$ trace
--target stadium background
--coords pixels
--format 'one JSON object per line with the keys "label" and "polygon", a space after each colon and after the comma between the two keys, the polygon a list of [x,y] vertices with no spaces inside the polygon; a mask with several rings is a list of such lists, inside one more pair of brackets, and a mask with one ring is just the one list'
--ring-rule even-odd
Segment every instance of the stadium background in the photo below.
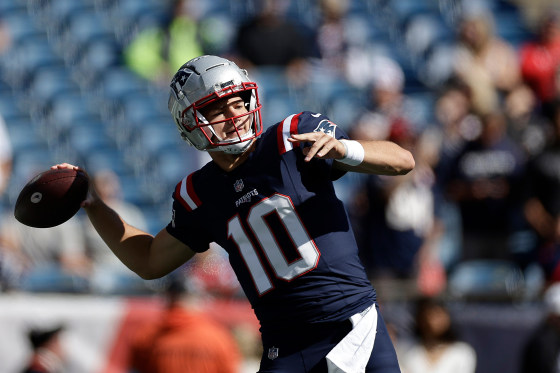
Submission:
{"label": "stadium background", "polygon": [[[106,168],[114,170],[121,178],[124,199],[141,207],[146,215],[150,232],[154,233],[169,220],[170,192],[178,180],[207,159],[181,142],[167,111],[167,89],[132,72],[123,60],[123,50],[138,32],[161,21],[169,12],[169,2],[154,0],[0,0],[0,16],[12,42],[0,57],[0,112],[6,124],[13,150],[13,170],[7,191],[1,200],[1,211],[10,213],[19,191],[32,174],[60,161],[69,161],[86,167],[90,172]],[[61,320],[71,326],[65,344],[70,351],[70,365],[75,372],[122,372],[122,334],[134,323],[149,319],[160,304],[150,296],[100,296],[84,294],[45,294],[12,291],[0,293],[0,372],[15,373],[29,353],[24,334],[29,325],[47,325]],[[349,31],[362,46],[387,52],[401,65],[406,77],[404,91],[416,106],[419,123],[429,123],[436,91],[433,81],[426,80],[424,73],[432,61],[428,52],[455,42],[454,23],[460,14],[461,1],[427,1],[352,0],[346,18]],[[517,372],[521,347],[545,311],[536,296],[520,300],[473,302],[456,297],[449,303],[463,337],[475,347],[478,355],[478,373]],[[367,90],[318,71],[305,89],[295,89],[283,79],[285,71],[279,68],[254,68],[252,73],[260,88],[265,124],[274,123],[290,113],[304,110],[323,112],[344,128],[349,128],[354,115],[366,104]],[[258,0],[191,0],[189,10],[206,31],[203,46],[211,53],[227,53],[237,26],[254,14]],[[529,23],[515,1],[477,1],[489,9],[495,17],[497,33],[517,47],[534,36]],[[213,298],[206,303],[209,312],[226,324],[249,323],[253,331],[256,326],[249,306],[240,298],[224,304]],[[387,299],[383,306],[391,322],[404,331],[411,326],[410,306],[405,293]],[[317,26],[319,16],[316,0],[289,1],[288,17],[311,29]],[[525,286],[524,280],[507,273],[497,279],[498,293]],[[409,42],[407,30],[420,16],[424,22],[424,46]],[[354,179],[350,177],[336,184],[342,199],[347,199],[352,192]],[[381,291],[392,292],[390,283]]]}

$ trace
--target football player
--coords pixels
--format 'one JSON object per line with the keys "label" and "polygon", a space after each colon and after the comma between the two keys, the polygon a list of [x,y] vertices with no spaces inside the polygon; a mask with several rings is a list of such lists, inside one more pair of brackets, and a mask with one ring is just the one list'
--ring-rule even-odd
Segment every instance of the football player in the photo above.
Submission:
{"label": "football player", "polygon": [[[93,187],[82,205],[99,234],[122,262],[144,279],[154,279],[166,275],[215,242],[227,251],[231,265],[260,322],[263,350],[260,372],[362,372],[393,373],[400,372],[395,352],[376,302],[376,294],[358,257],[358,249],[345,208],[336,195],[332,182],[349,171],[403,176],[414,168],[414,160],[410,152],[389,141],[350,141],[344,131],[322,114],[307,112],[291,115],[263,131],[257,84],[249,79],[247,72],[229,60],[215,56],[202,56],[186,62],[172,78],[169,100],[169,109],[182,138],[197,149],[208,152],[212,160],[200,169],[184,177],[177,185],[173,195],[172,221],[154,237],[127,224],[97,196]],[[74,167],[68,163],[52,167]]]}

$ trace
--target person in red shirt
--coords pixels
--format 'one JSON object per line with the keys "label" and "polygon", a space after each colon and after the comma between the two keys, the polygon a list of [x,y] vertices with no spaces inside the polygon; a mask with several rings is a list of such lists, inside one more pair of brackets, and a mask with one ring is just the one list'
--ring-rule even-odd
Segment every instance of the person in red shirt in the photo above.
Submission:
{"label": "person in red shirt", "polygon": [[189,305],[185,301],[185,291],[182,283],[173,280],[167,290],[168,303],[164,312],[155,323],[147,325],[136,333],[132,340],[130,355],[130,366],[137,373],[165,373],[186,372],[209,373],[238,373],[241,361],[241,355],[238,345],[229,330],[202,312]]}
{"label": "person in red shirt", "polygon": [[539,100],[545,105],[555,99],[557,96],[558,87],[556,83],[558,70],[560,66],[560,15],[557,13],[547,13],[539,29],[538,36],[536,40],[525,43],[520,50],[520,59],[522,76],[525,81],[534,91]]}

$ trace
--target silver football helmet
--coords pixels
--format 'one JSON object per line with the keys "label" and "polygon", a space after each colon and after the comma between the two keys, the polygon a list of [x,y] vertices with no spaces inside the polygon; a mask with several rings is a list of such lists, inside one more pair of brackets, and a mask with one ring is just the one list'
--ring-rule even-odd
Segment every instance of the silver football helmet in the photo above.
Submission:
{"label": "silver football helmet", "polygon": [[[200,150],[213,151],[220,151],[232,154],[239,154],[245,151],[251,143],[251,140],[261,135],[263,130],[260,111],[261,107],[258,96],[257,84],[249,80],[246,70],[240,68],[233,62],[223,58],[215,56],[205,55],[191,60],[184,64],[172,78],[168,107],[183,140]],[[221,121],[210,123],[201,112],[204,107],[218,100],[233,95],[239,95],[243,100],[247,109],[247,113]],[[242,135],[238,133],[235,138],[221,139],[213,129],[213,124],[236,120],[246,116],[250,116],[251,130]]]}

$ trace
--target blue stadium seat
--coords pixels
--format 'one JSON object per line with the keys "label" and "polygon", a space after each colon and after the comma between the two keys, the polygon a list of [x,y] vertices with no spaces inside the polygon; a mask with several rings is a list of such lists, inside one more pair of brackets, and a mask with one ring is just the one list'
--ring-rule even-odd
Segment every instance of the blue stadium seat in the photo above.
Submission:
{"label": "blue stadium seat", "polygon": [[447,40],[452,40],[455,34],[453,29],[446,24],[439,12],[424,12],[412,14],[403,24],[404,32],[404,40],[406,49],[411,53],[414,59],[423,58],[427,50],[435,43]]}
{"label": "blue stadium seat", "polygon": [[94,79],[108,69],[117,66],[121,63],[121,52],[118,46],[114,40],[102,38],[90,41],[87,45],[82,46],[81,52],[77,63],[77,67],[80,71],[80,76],[85,76],[90,78],[90,80]]}
{"label": "blue stadium seat", "polygon": [[12,179],[10,183],[14,188],[12,192],[13,201],[15,202],[15,198],[23,186],[29,181],[31,177],[38,173],[47,169],[54,164],[54,157],[51,151],[46,145],[41,144],[33,147],[23,149],[22,151],[15,151],[14,155]]}
{"label": "blue stadium seat", "polygon": [[72,18],[75,13],[87,10],[92,8],[91,4],[88,4],[87,1],[63,0],[58,0],[54,1],[48,1],[42,9],[42,13],[38,17],[43,24],[48,28],[53,25],[59,26],[67,22]]}
{"label": "blue stadium seat", "polygon": [[71,94],[63,94],[56,97],[53,101],[49,115],[49,121],[55,129],[65,130],[71,127],[80,126],[85,123],[82,119],[88,119],[96,115],[92,108],[88,98],[79,95]]}
{"label": "blue stadium seat", "polygon": [[433,44],[426,53],[424,60],[418,65],[418,78],[426,87],[433,88],[437,88],[447,81],[453,75],[454,56],[456,49],[456,44],[453,42],[440,41]]}
{"label": "blue stadium seat", "polygon": [[108,22],[107,18],[92,9],[74,12],[69,20],[64,32],[64,37],[66,41],[80,46],[86,45],[93,41],[101,39],[110,39],[114,38],[114,33],[112,27]]}
{"label": "blue stadium seat", "polygon": [[33,76],[28,88],[30,98],[39,105],[46,105],[57,96],[64,94],[79,94],[79,86],[71,77],[69,69],[62,65],[55,66],[49,66],[38,69],[34,72]]}
{"label": "blue stadium seat", "polygon": [[86,156],[94,150],[98,152],[115,146],[112,141],[108,136],[102,122],[94,118],[88,119],[81,119],[82,124],[70,128],[67,134],[67,139],[70,145],[82,156]]}
{"label": "blue stadium seat", "polygon": [[[435,100],[436,100],[435,95],[432,91],[425,89],[406,93],[408,109],[413,113],[414,113],[413,117],[417,126],[424,126],[433,123],[434,115],[433,111]],[[418,130],[422,130],[424,128],[417,128]]]}
{"label": "blue stadium seat", "polygon": [[26,5],[25,2],[21,1],[13,0],[0,0],[0,14],[4,15],[8,15],[11,13],[16,12],[16,13],[26,9]]}
{"label": "blue stadium seat", "polygon": [[99,149],[95,148],[90,149],[88,153],[83,155],[84,164],[88,171],[92,173],[101,170],[109,169],[121,176],[129,174],[131,171],[125,162],[121,151],[115,148],[109,148],[111,147]]}
{"label": "blue stadium seat", "polygon": [[191,0],[191,2],[193,9],[197,9],[200,17],[203,18],[220,15],[223,15],[231,17],[231,13],[236,11],[237,16],[243,15],[247,16],[250,11],[247,10],[247,8],[252,8],[252,1],[248,0],[241,2],[235,2],[227,0],[216,0],[212,1],[198,0]]}
{"label": "blue stadium seat", "polygon": [[160,152],[153,161],[155,166],[153,171],[157,175],[165,194],[165,190],[172,191],[177,183],[183,178],[201,166],[200,162],[204,154],[191,147],[186,144],[179,147]]}
{"label": "blue stadium seat", "polygon": [[287,76],[284,68],[272,66],[261,66],[252,68],[249,72],[251,79],[256,82],[259,88],[259,94],[267,95],[273,95],[277,93],[284,93],[288,92],[289,88]]}
{"label": "blue stadium seat", "polygon": [[327,116],[339,126],[346,131],[349,131],[364,107],[368,104],[367,100],[368,94],[360,90],[349,87],[341,87],[331,92],[331,96],[327,99],[324,112]]}
{"label": "blue stadium seat", "polygon": [[164,116],[162,117],[154,117],[143,122],[138,128],[138,134],[140,142],[141,151],[150,153],[148,154],[155,156],[161,152],[184,146],[184,144],[174,123],[170,116]]}
{"label": "blue stadium seat", "polygon": [[[171,119],[171,117],[168,112],[163,112],[161,109],[161,102],[156,101],[154,97],[146,92],[141,92],[127,96],[123,96],[120,103],[122,108],[125,119],[130,122],[132,126],[139,127],[143,127],[145,121],[153,120],[157,120],[164,115]],[[164,102],[167,103],[166,99]]]}
{"label": "blue stadium seat", "polygon": [[4,58],[0,59],[0,65],[4,70],[3,74],[6,80],[13,87],[20,89],[25,87],[33,73],[38,69],[45,66],[59,66],[64,63],[61,58],[56,54],[49,44],[46,37],[38,36],[40,37],[27,38],[17,45],[12,45],[12,48],[5,53]]}
{"label": "blue stadium seat", "polygon": [[389,30],[385,28],[381,27],[379,23],[372,20],[371,14],[365,13],[351,13],[347,18],[345,25],[346,29],[345,33],[351,36],[348,41],[353,45],[358,46],[365,46],[369,44],[373,44],[377,41],[384,40],[389,38]]}
{"label": "blue stadium seat", "polygon": [[95,88],[101,96],[110,101],[121,100],[124,98],[140,93],[146,92],[148,84],[133,72],[122,66],[115,67],[112,67],[104,71],[102,75],[98,77],[97,85]]}
{"label": "blue stadium seat", "polygon": [[117,39],[122,42],[127,42],[130,37],[134,32],[156,24],[161,24],[169,17],[172,6],[170,2],[165,2],[154,0],[136,1],[138,0],[122,0],[114,2],[112,6],[107,9],[107,15],[112,22],[115,30]]}
{"label": "blue stadium seat", "polygon": [[139,206],[143,205],[147,203],[147,197],[142,188],[140,179],[133,174],[131,172],[118,174],[122,192],[122,198],[126,201],[135,205]]}
{"label": "blue stadium seat", "polygon": [[529,30],[525,24],[522,15],[515,9],[508,11],[500,11],[494,14],[495,30],[496,34],[503,38],[513,45],[517,48],[524,42],[531,39],[534,35]]}
{"label": "blue stadium seat", "polygon": [[261,111],[262,118],[265,129],[270,126],[284,119],[289,115],[298,113],[303,110],[298,104],[292,95],[286,92],[282,93],[278,92],[270,94],[266,93],[261,99],[261,103],[263,107]]}
{"label": "blue stadium seat", "polygon": [[400,0],[396,1],[388,1],[390,11],[401,21],[407,18],[411,15],[423,12],[430,12],[439,10],[439,1],[435,0],[427,0],[423,1],[411,0]]}
{"label": "blue stadium seat", "polygon": [[14,152],[19,153],[47,146],[45,139],[40,136],[37,130],[37,127],[28,116],[22,116],[18,117],[13,117],[6,121],[6,126]]}
{"label": "blue stadium seat", "polygon": [[27,38],[32,38],[40,35],[44,35],[45,33],[37,27],[28,13],[25,7],[22,7],[6,13],[0,12],[2,23],[8,27],[12,44],[19,44]]}
{"label": "blue stadium seat", "polygon": [[19,105],[19,100],[15,95],[8,91],[3,91],[5,92],[0,93],[0,114],[6,122],[10,122],[11,118],[17,118],[24,114],[23,113]]}

